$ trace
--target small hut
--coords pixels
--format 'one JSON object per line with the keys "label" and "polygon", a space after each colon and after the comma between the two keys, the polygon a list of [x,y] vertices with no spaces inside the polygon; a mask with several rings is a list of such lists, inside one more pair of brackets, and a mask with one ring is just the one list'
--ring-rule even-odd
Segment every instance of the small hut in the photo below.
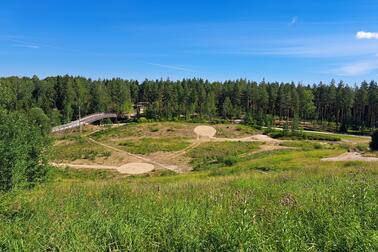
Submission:
{"label": "small hut", "polygon": [[135,104],[134,107],[135,111],[137,115],[138,116],[143,115],[145,113],[147,106],[148,108],[149,102],[139,102]]}

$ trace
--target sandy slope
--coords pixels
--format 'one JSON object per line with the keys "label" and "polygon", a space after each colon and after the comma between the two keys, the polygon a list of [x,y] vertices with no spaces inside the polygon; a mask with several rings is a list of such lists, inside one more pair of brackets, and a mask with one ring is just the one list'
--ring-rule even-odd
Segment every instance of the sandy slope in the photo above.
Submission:
{"label": "sandy slope", "polygon": [[320,160],[325,161],[368,161],[366,162],[378,161],[378,158],[372,157],[365,157],[361,155],[363,154],[356,152],[346,152],[348,153],[344,153],[336,157],[324,158]]}

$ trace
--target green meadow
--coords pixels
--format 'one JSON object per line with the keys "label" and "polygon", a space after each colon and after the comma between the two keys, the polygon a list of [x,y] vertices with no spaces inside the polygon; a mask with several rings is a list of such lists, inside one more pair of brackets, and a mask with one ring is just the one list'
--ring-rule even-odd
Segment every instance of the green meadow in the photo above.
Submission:
{"label": "green meadow", "polygon": [[[347,161],[343,162],[322,162],[321,158],[335,156],[348,151],[348,145],[334,141],[284,140],[280,145],[287,148],[268,151],[258,151],[264,143],[252,142],[206,142],[184,153],[194,171],[178,174],[168,171],[159,171],[139,176],[127,176],[104,170],[82,170],[50,168],[46,181],[31,189],[16,190],[0,194],[0,251],[378,251],[378,164],[374,162]],[[150,147],[164,141],[168,152],[182,150],[188,146],[185,140],[178,140],[182,126],[166,125],[173,140],[166,140],[163,135],[158,135],[162,127],[155,131],[149,123],[138,128],[146,136],[129,145],[116,145],[133,153],[150,153],[157,150]],[[128,127],[97,132],[96,138],[105,142],[116,135],[122,144],[129,137],[135,137]],[[77,151],[71,153],[58,146],[63,159],[68,159],[86,148],[96,148],[81,138],[71,137],[67,143]],[[93,149],[102,155],[103,149]]]}

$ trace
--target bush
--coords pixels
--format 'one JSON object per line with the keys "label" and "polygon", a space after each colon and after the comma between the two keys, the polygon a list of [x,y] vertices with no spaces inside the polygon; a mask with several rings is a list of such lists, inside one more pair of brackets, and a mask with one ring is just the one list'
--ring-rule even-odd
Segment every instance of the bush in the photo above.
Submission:
{"label": "bush", "polygon": [[378,130],[377,130],[373,133],[372,137],[372,141],[370,142],[370,146],[369,144],[371,150],[378,150]]}
{"label": "bush", "polygon": [[238,162],[236,161],[238,161],[236,157],[232,156],[228,157],[227,157],[223,159],[223,163],[227,166],[232,166]]}
{"label": "bush", "polygon": [[138,118],[137,122],[140,123],[144,123],[148,122],[148,119],[144,117],[139,117],[141,118]]}
{"label": "bush", "polygon": [[41,181],[45,177],[47,164],[46,154],[46,150],[49,144],[49,139],[43,134],[45,133],[40,127],[40,125],[35,125],[29,121],[25,115],[20,113],[11,113],[4,111],[0,111],[0,191],[4,191],[32,185],[37,182]]}

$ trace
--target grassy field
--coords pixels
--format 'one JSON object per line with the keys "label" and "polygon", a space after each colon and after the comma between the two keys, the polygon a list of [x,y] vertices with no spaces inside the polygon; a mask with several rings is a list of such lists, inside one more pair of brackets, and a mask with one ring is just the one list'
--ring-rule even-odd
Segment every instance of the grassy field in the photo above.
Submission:
{"label": "grassy field", "polygon": [[52,156],[55,161],[60,161],[67,160],[74,161],[80,159],[93,160],[97,157],[103,157],[107,158],[111,156],[111,152],[100,146],[91,144],[91,143],[87,138],[75,135],[73,135],[62,139],[58,140],[55,145],[53,149]]}
{"label": "grassy field", "polygon": [[[296,140],[281,142],[288,149],[258,152],[263,143],[247,142],[205,142],[185,153],[196,171],[180,174],[164,172],[133,177],[126,177],[110,171],[89,170],[51,169],[47,181],[33,189],[0,194],[0,251],[204,251],[378,251],[378,164],[374,162],[321,162],[320,158],[338,155],[347,151],[348,146],[337,142]],[[162,124],[157,131],[151,123],[133,127],[140,132],[135,134],[128,128],[112,129],[94,134],[95,139],[107,142],[116,137],[122,142],[129,138],[141,139],[139,134],[148,139],[166,139],[160,131],[168,132],[167,138],[181,137],[188,130],[185,125]],[[230,128],[232,137],[240,134],[241,130]],[[145,148],[149,141],[139,145]],[[66,142],[73,139],[59,139]]]}
{"label": "grassy field", "polygon": [[148,154],[161,151],[164,152],[170,152],[177,151],[181,150],[185,148],[189,145],[188,141],[182,138],[174,138],[165,138],[163,142],[160,138],[142,138],[124,141],[118,144],[124,149],[129,152],[139,154]]}
{"label": "grassy field", "polygon": [[234,165],[241,160],[240,155],[258,149],[258,143],[244,142],[210,142],[201,144],[198,148],[192,149],[189,153],[189,155],[192,159],[192,163],[194,170],[212,169],[213,168],[225,166],[230,166]]}

